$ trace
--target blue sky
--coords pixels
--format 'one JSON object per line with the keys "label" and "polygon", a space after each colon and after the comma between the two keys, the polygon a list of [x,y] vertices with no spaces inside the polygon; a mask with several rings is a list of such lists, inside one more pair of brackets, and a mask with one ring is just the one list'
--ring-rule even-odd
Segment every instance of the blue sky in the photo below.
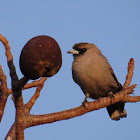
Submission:
{"label": "blue sky", "polygon": [[[21,50],[28,40],[37,35],[48,35],[54,38],[60,46],[63,58],[63,63],[59,72],[53,77],[49,78],[46,82],[39,98],[31,111],[32,114],[43,114],[55,112],[73,108],[79,106],[84,99],[84,95],[78,85],[74,83],[71,73],[71,66],[73,59],[72,55],[67,54],[66,52],[71,49],[75,43],[83,42],[87,42],[96,44],[109,61],[112,66],[119,81],[123,84],[127,73],[127,64],[130,58],[133,57],[135,61],[135,69],[132,84],[138,84],[134,95],[140,95],[140,81],[139,77],[140,67],[140,54],[139,56],[140,48],[140,0],[119,0],[115,1],[109,0],[73,0],[69,1],[63,0],[47,0],[13,1],[7,0],[5,1],[1,1],[0,8],[0,33],[8,39],[11,47],[11,51],[14,56],[14,63],[17,68],[17,72],[20,79],[23,76],[19,68],[19,58]],[[48,139],[53,140],[59,139],[64,140],[78,140],[93,139],[100,140],[105,139],[112,140],[125,139],[130,140],[132,139],[139,140],[140,120],[140,103],[127,103],[125,107],[128,115],[127,118],[119,121],[112,121],[109,117],[106,109],[102,109],[85,114],[85,115],[68,120],[61,121],[53,123],[29,128],[25,130],[25,139],[29,140],[33,139],[36,140],[40,139],[44,140]],[[15,111],[13,103],[11,100],[11,96],[9,96],[5,111],[0,127],[0,140],[3,140],[15,119]],[[4,72],[7,76],[8,86],[11,87],[9,72],[7,66],[4,48],[0,42],[0,63],[3,67]],[[35,89],[25,90],[23,93],[25,103],[28,101],[35,91]]]}

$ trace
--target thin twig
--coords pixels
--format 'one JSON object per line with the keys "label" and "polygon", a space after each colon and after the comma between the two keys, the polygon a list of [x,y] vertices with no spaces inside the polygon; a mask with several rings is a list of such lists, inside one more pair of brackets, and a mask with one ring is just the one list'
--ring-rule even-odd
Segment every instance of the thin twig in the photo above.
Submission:
{"label": "thin twig", "polygon": [[[37,81],[34,81],[30,83],[25,85],[22,90],[28,89],[31,88],[36,87],[42,83],[43,82],[47,80],[47,77],[43,77]],[[12,94],[12,89],[9,89],[9,94]]]}
{"label": "thin twig", "polygon": [[38,98],[40,94],[40,92],[42,89],[45,81],[43,81],[42,84],[38,85],[38,86],[35,93],[30,100],[25,106],[25,107],[28,113],[30,111]]}

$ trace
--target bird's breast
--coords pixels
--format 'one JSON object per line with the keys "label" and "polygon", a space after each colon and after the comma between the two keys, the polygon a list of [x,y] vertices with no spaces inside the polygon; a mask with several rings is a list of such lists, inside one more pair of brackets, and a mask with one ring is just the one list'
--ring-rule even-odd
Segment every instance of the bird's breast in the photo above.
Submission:
{"label": "bird's breast", "polygon": [[112,77],[109,70],[103,65],[102,64],[98,65],[98,64],[102,62],[93,62],[93,61],[89,63],[87,61],[86,63],[80,62],[73,62],[72,69],[73,78],[76,83],[80,86],[84,93],[84,94],[89,93],[90,97],[94,99],[98,99],[96,98],[107,96],[107,95],[108,90],[109,92],[110,86],[114,81],[114,79],[112,83],[112,79],[108,78],[108,76]]}

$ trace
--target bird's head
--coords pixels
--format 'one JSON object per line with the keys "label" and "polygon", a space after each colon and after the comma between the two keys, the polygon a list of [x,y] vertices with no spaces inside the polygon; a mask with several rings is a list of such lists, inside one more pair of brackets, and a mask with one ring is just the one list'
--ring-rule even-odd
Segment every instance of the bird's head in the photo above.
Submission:
{"label": "bird's head", "polygon": [[74,55],[80,55],[86,52],[87,50],[87,44],[89,43],[79,43],[74,45],[72,50],[71,50],[66,53],[70,53]]}
{"label": "bird's head", "polygon": [[66,53],[70,53],[73,54],[74,58],[79,58],[83,57],[86,58],[84,57],[88,58],[88,57],[93,55],[96,54],[101,54],[100,50],[97,48],[95,44],[87,43],[79,43],[74,45],[72,50],[71,50]]}

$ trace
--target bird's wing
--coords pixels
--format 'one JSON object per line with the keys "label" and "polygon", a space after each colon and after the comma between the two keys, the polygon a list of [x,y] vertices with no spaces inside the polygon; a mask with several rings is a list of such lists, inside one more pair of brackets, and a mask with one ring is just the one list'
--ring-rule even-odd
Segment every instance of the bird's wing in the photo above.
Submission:
{"label": "bird's wing", "polygon": [[111,74],[115,80],[119,88],[120,91],[122,89],[122,85],[121,85],[116,77],[112,68],[110,70]]}
{"label": "bird's wing", "polygon": [[119,82],[116,76],[117,75],[115,75],[113,70],[106,57],[102,55],[102,56],[105,60],[107,64],[109,70],[111,74],[115,80],[118,86],[118,90],[116,92],[120,91],[122,88],[122,86]]}

